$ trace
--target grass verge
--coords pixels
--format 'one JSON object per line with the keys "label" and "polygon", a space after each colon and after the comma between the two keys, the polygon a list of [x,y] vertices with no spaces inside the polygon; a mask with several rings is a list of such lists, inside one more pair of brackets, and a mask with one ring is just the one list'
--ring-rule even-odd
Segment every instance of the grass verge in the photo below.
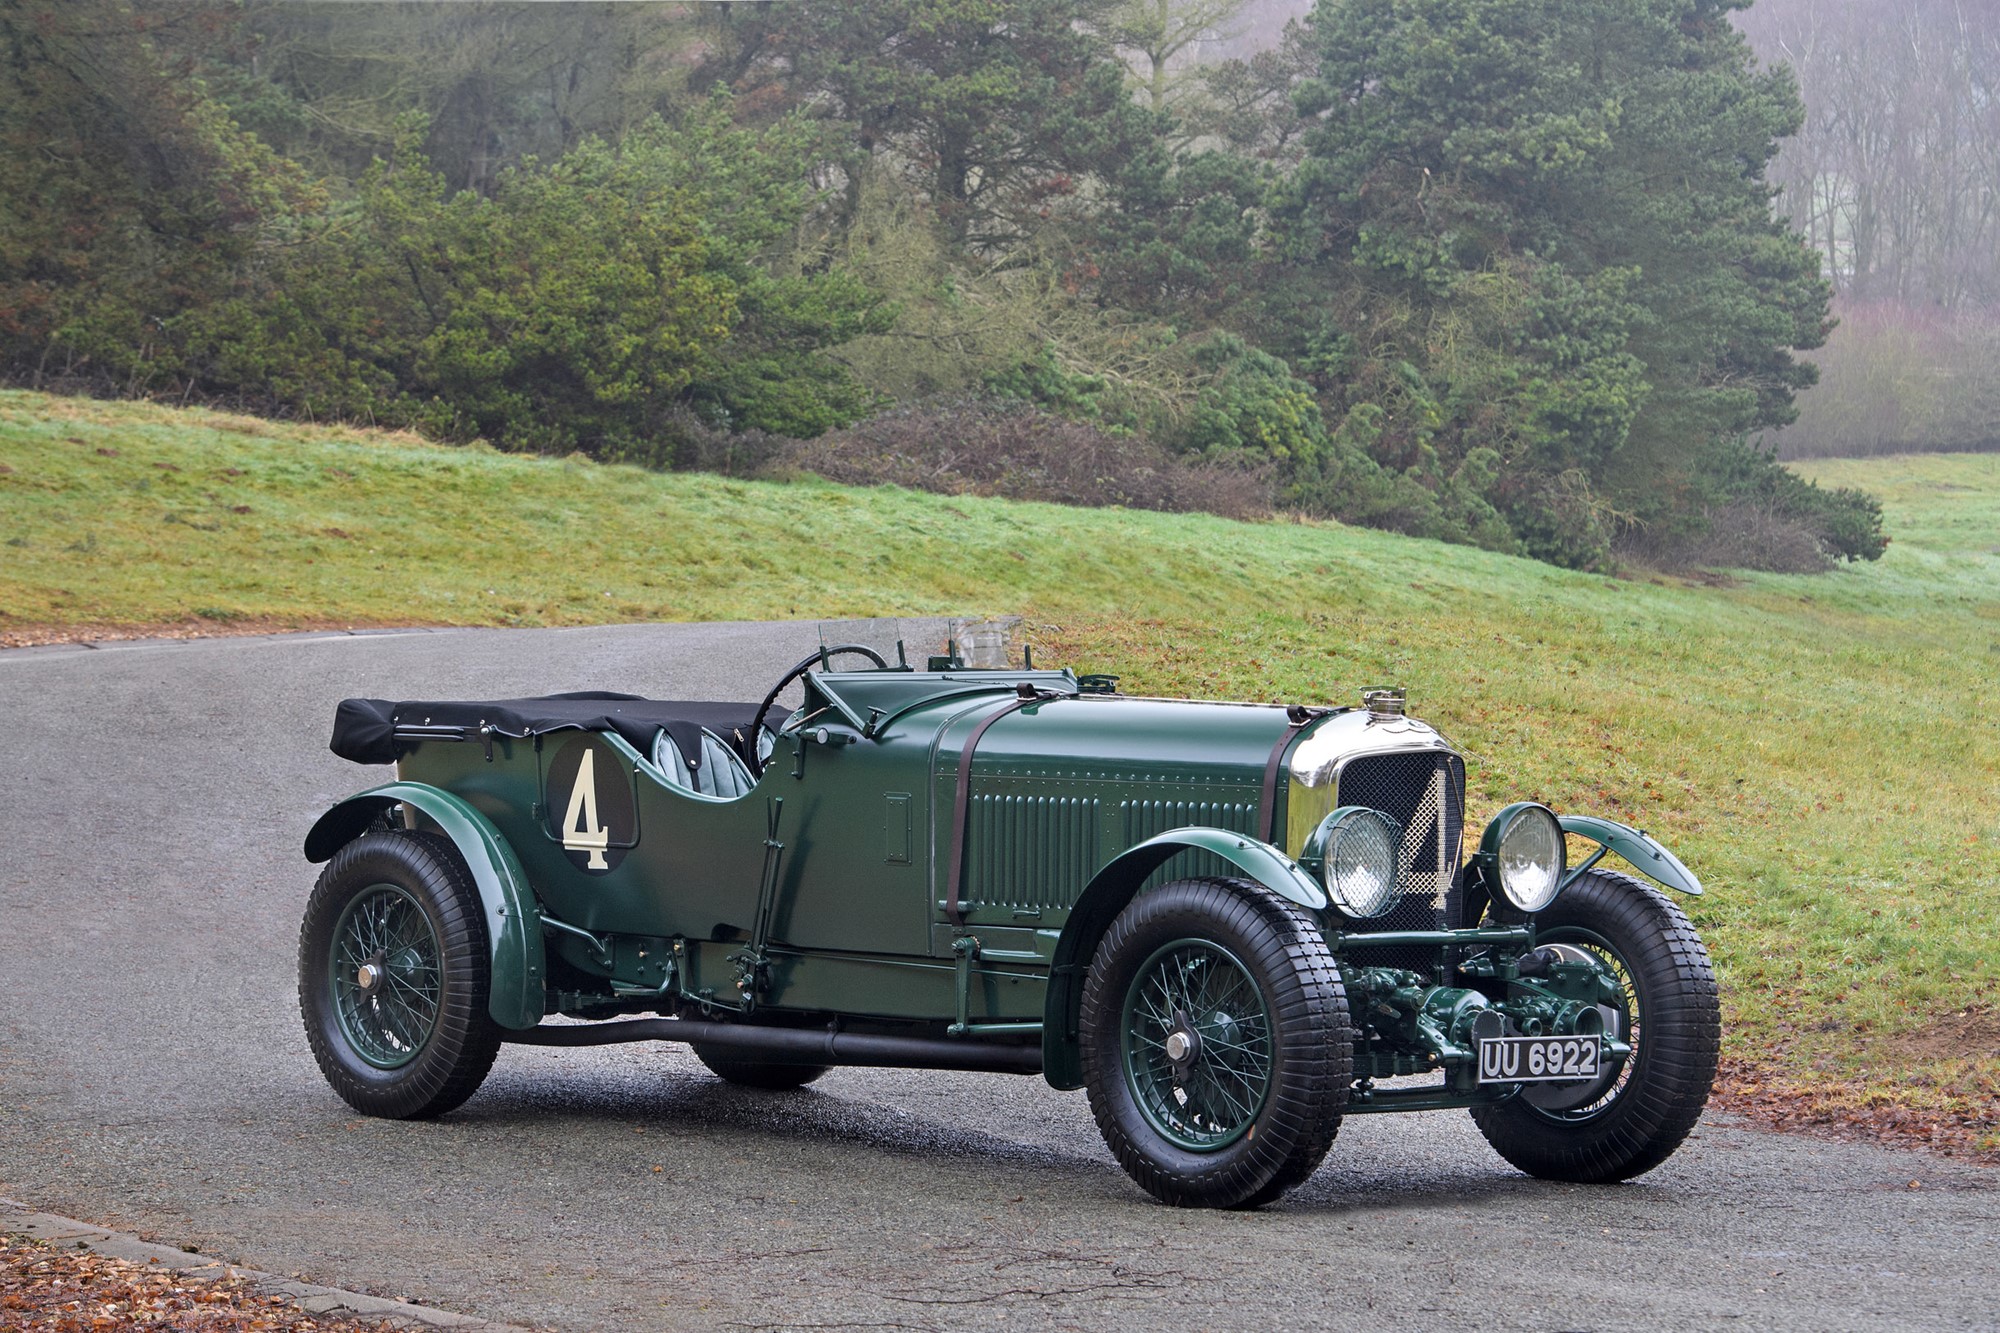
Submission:
{"label": "grass verge", "polygon": [[2000,454],[1816,461],[1812,474],[1883,495],[1894,543],[1883,562],[1816,576],[1746,576],[1725,586],[1591,576],[1482,552],[1321,523],[1242,524],[1204,516],[1098,511],[825,485],[750,483],[432,446],[410,437],[0,392],[0,639],[148,626],[288,628],[344,624],[558,625],[623,621],[1019,612],[1032,625],[1040,658],[1122,673],[1129,689],[1200,696],[1346,701],[1361,684],[1395,681],[1468,752],[1473,820],[1522,795],[1646,826],[1697,868],[1712,892],[1689,905],[1724,978],[1729,1102],[1783,1122],[1914,1139],[2000,1160],[2000,757]]}

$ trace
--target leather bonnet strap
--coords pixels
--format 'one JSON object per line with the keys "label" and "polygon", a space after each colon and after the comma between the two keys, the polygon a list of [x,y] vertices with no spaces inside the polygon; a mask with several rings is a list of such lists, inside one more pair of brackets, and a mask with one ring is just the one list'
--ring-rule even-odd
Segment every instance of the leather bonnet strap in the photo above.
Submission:
{"label": "leather bonnet strap", "polygon": [[1337,710],[1322,708],[1313,708],[1294,704],[1287,708],[1288,726],[1280,735],[1269,754],[1263,777],[1257,826],[1257,836],[1277,846],[1279,833],[1275,826],[1275,802],[1278,780],[1286,753],[1296,737],[1316,720]]}
{"label": "leather bonnet strap", "polygon": [[1032,704],[1071,696],[1056,692],[1043,691],[1022,683],[1019,697],[987,715],[973,730],[962,747],[954,806],[952,839],[945,910],[954,926],[964,926],[962,887],[972,762],[976,748],[987,730],[1000,719]]}

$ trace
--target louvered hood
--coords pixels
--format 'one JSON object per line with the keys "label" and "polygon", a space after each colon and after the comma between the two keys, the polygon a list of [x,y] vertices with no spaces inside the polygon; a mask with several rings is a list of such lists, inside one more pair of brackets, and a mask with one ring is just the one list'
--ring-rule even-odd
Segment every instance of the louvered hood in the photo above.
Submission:
{"label": "louvered hood", "polygon": [[1030,776],[1087,781],[1211,784],[1260,786],[1274,746],[1292,731],[1285,708],[1265,705],[1225,704],[1109,696],[1079,696],[1028,706],[994,724],[982,737],[974,762],[974,776]]}
{"label": "louvered hood", "polygon": [[[1169,829],[1199,825],[1257,837],[1269,818],[1264,787],[1274,751],[1295,734],[1282,707],[1085,696],[1024,705],[990,723],[974,750],[965,819],[962,899],[967,921],[1057,926],[1097,869],[1126,848]],[[973,729],[1008,703],[1004,698],[961,707],[939,731],[933,754],[936,847],[950,847],[963,748]],[[1190,852],[1176,858],[1160,873],[1173,876],[1234,873],[1216,857]]]}

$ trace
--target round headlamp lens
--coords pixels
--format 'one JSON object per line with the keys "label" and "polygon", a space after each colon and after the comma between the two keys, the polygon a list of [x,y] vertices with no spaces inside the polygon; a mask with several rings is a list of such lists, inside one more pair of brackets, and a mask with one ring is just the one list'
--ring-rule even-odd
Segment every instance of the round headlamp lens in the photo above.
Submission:
{"label": "round headlamp lens", "polygon": [[1567,858],[1562,831],[1553,813],[1540,806],[1527,806],[1518,810],[1502,830],[1497,848],[1500,889],[1509,902],[1524,913],[1533,914],[1550,905],[1561,885]]}
{"label": "round headlamp lens", "polygon": [[1381,915],[1395,903],[1397,895],[1396,873],[1400,833],[1394,821],[1381,812],[1364,808],[1352,808],[1335,812],[1322,827],[1325,834],[1322,877],[1333,904],[1346,916],[1364,919]]}

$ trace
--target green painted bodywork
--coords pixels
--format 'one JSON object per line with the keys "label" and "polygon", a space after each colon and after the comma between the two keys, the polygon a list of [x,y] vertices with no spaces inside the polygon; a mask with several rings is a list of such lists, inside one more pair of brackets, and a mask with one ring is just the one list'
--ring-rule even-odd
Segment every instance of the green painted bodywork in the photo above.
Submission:
{"label": "green painted bodywork", "polygon": [[1329,901],[1324,888],[1295,861],[1265,841],[1215,828],[1185,827],[1165,832],[1125,851],[1094,876],[1084,895],[1115,886],[1126,887],[1121,899],[1128,900],[1159,866],[1184,851],[1206,852],[1288,900],[1315,912],[1326,910]]}
{"label": "green painted bodywork", "polygon": [[1329,905],[1324,889],[1279,849],[1250,837],[1213,828],[1185,827],[1154,836],[1116,856],[1092,878],[1072,909],[1069,923],[1051,959],[1052,974],[1044,1015],[1043,1041],[1045,1078],[1059,1088],[1083,1086],[1079,1034],[1083,972],[1102,932],[1170,859],[1195,860],[1188,853],[1206,853],[1223,873],[1234,870],[1307,909],[1321,912]]}
{"label": "green painted bodywork", "polygon": [[1559,817],[1558,821],[1563,830],[1591,840],[1616,853],[1643,873],[1669,888],[1694,896],[1702,896],[1703,890],[1698,879],[1674,854],[1643,831],[1597,817],[1568,815]]}
{"label": "green painted bodywork", "polygon": [[[727,801],[682,789],[620,735],[567,730],[532,736],[404,737],[398,779],[333,807],[307,838],[308,857],[323,861],[394,802],[453,839],[472,869],[493,948],[493,1018],[507,1029],[529,1028],[553,1012],[592,1018],[640,1012],[913,1030],[979,1041],[1041,1042],[1045,1077],[1059,1088],[1081,1084],[1078,1022],[1083,978],[1104,930],[1134,896],[1168,879],[1207,874],[1249,878],[1319,917],[1337,954],[1371,939],[1332,912],[1321,883],[1266,837],[1286,825],[1286,754],[1320,726],[1272,705],[1206,703],[1083,693],[1070,673],[886,670],[808,675],[804,700],[747,793]],[[1421,946],[1523,949],[1528,936],[1416,931]],[[575,838],[584,762],[603,821],[599,844]],[[956,902],[951,868],[960,782],[969,781]],[[1578,820],[1577,832],[1644,851],[1621,826]],[[985,724],[968,775],[959,770],[966,742]]]}
{"label": "green painted bodywork", "polygon": [[546,971],[541,930],[530,924],[536,921],[535,893],[510,845],[470,801],[436,786],[399,781],[351,797],[325,813],[308,834],[304,848],[310,862],[323,862],[359,833],[382,811],[399,803],[421,812],[455,844],[466,862],[480,896],[490,945],[491,979],[489,1013],[502,1028],[523,1029],[537,1025],[545,1015],[543,994]]}

